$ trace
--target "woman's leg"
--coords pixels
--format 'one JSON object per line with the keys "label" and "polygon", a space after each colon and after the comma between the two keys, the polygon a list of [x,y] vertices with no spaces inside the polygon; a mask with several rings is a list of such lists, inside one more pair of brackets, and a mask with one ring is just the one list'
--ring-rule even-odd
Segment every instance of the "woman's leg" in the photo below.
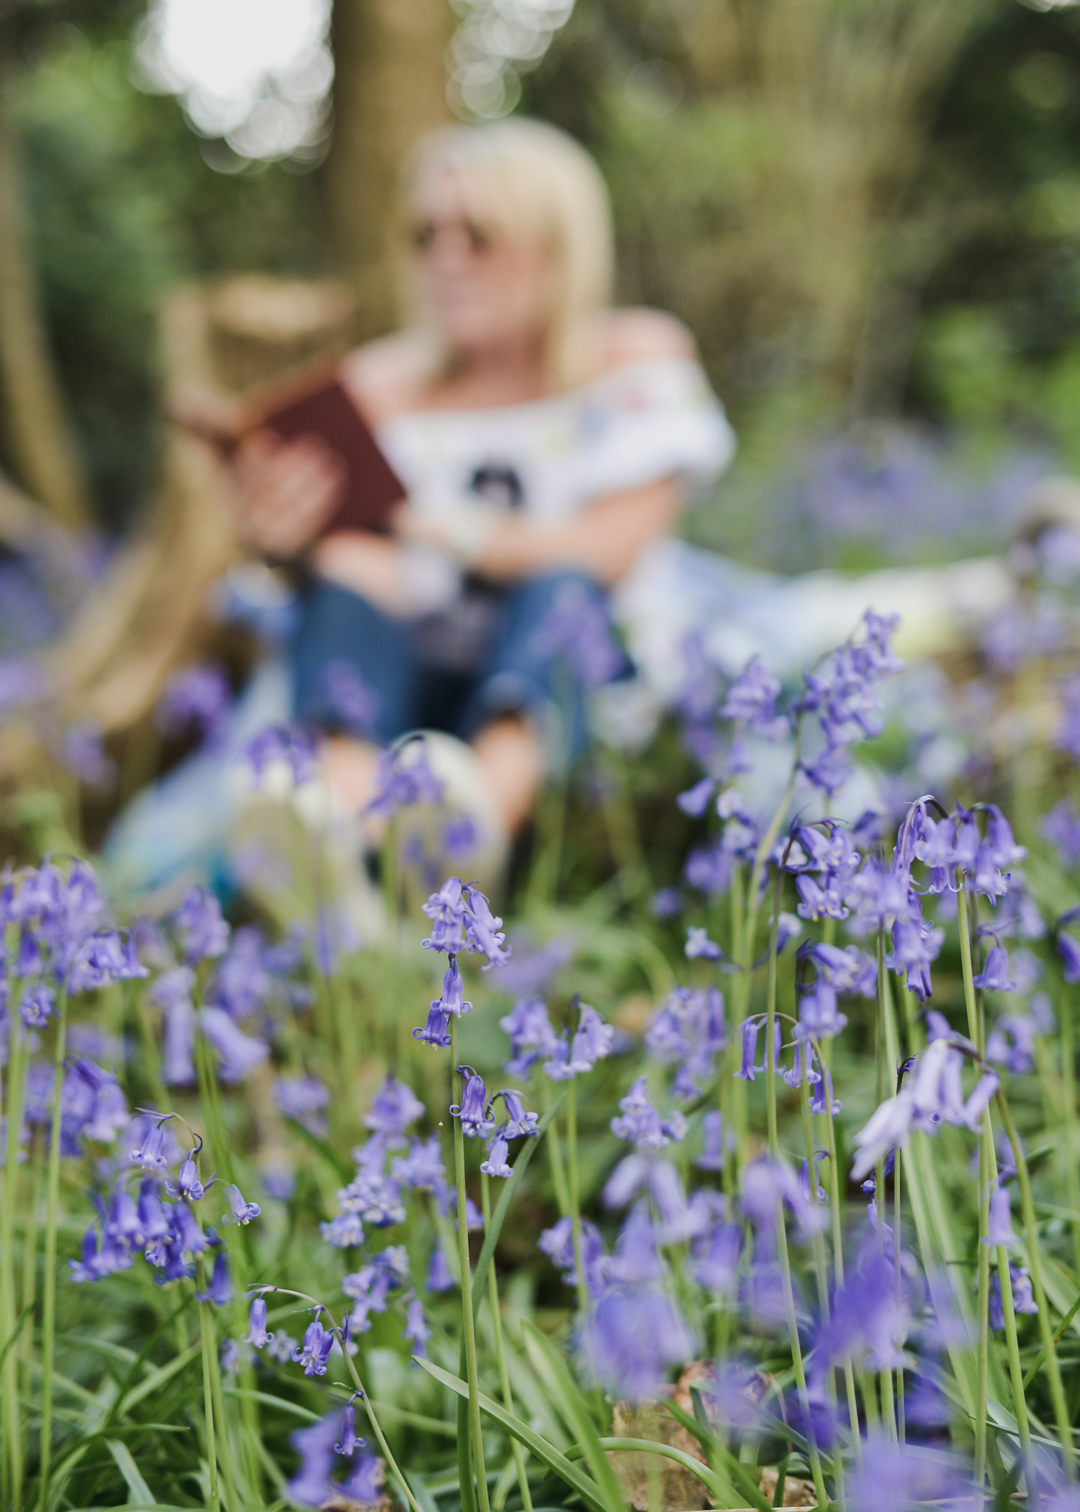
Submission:
{"label": "woman's leg", "polygon": [[544,773],[545,764],[543,742],[537,729],[521,715],[508,714],[486,725],[471,742],[484,771],[490,800],[504,821],[510,834],[514,834],[530,816]]}

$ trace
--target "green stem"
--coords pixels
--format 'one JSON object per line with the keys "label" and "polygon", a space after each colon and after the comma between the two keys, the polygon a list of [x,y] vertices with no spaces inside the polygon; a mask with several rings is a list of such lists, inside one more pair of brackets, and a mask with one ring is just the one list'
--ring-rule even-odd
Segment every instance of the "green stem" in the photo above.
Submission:
{"label": "green stem", "polygon": [[[208,1313],[209,1303],[199,1303],[199,1315],[203,1384],[203,1398],[206,1429],[210,1508],[212,1512],[220,1512],[220,1499],[214,1409],[213,1377],[216,1365],[212,1335],[213,1322]],[[200,1257],[199,1266],[200,1282],[203,1278],[204,1268]]]}
{"label": "green stem", "polygon": [[[989,1249],[988,1245],[990,1160],[986,1145],[988,1121],[984,1119],[980,1137],[979,1160],[978,1339],[976,1365],[975,1442],[975,1484],[980,1493],[985,1483],[987,1426],[987,1386],[989,1359]],[[958,927],[965,1001],[969,1036],[978,1051],[982,1054],[980,1014],[974,984],[966,879],[957,892]]]}
{"label": "green stem", "polygon": [[[775,1160],[779,1153],[774,1039],[777,1015],[777,964],[778,924],[782,891],[783,875],[778,865],[776,870],[768,963],[766,1041],[765,1057],[768,1136],[770,1154]],[[808,1158],[812,1164],[812,1150],[808,1149]]]}
{"label": "green stem", "polygon": [[1019,1348],[1008,1254],[1005,1246],[996,1246],[996,1257],[1000,1286],[1013,1397],[1025,1470],[1029,1488],[1029,1500],[1033,1500],[1036,1493],[1037,1479],[1033,1472],[1030,1431]]}
{"label": "green stem", "polygon": [[589,1303],[583,1259],[578,1169],[576,1101],[576,1078],[572,1078],[568,1084],[566,1109],[567,1125],[567,1170],[571,1228],[579,1311],[583,1320],[588,1316]]}
{"label": "green stem", "polygon": [[809,1399],[806,1384],[804,1365],[799,1337],[782,1204],[778,1202],[776,1219],[778,1251],[780,1262],[786,1314],[797,1386],[807,1428],[806,1432],[811,1470],[819,1507],[826,1508],[830,1503],[826,1493],[819,1454],[811,1423]]}
{"label": "green stem", "polygon": [[[889,1021],[891,1017],[884,953],[884,929],[879,929],[877,944],[878,990],[875,1030],[876,1095],[879,1104],[885,1100],[890,1079],[887,1070],[887,1059],[890,1047]],[[884,1260],[885,1248],[885,1218],[887,1210],[885,1187],[885,1157],[876,1165],[874,1198],[875,1228],[879,1254]],[[887,1437],[895,1442],[899,1436],[895,1409],[892,1371],[888,1369],[880,1373],[881,1409]]]}
{"label": "green stem", "polygon": [[[570,1214],[570,1200],[565,1170],[562,1157],[562,1149],[557,1126],[557,1118],[552,1118],[548,1125],[545,1135],[553,1185],[560,1216],[565,1217]],[[545,1114],[550,1108],[553,1095],[550,1081],[545,1077],[543,1081],[543,1098],[545,1105]]]}
{"label": "green stem", "polygon": [[1070,1482],[1076,1480],[1076,1462],[1070,1417],[1066,1401],[1043,1281],[1036,1216],[1026,1158],[1003,1090],[999,1087],[996,1097],[1013,1153],[1021,1195],[1022,1209],[1030,1274],[1036,1305],[1057,1428],[1062,1447],[1066,1473]]}
{"label": "green stem", "polygon": [[[490,1506],[483,1447],[472,1292],[472,1277],[468,1238],[465,1173],[464,1136],[460,1117],[454,1119],[454,1144],[457,1202],[457,1216],[466,1365],[469,1394],[469,1418],[476,1478],[478,1512],[490,1512]],[[458,1065],[457,1043],[458,1017],[451,1015],[450,1022],[452,1077]],[[463,1097],[466,1078],[459,1072]]]}
{"label": "green stem", "polygon": [[[514,1408],[504,1347],[501,1313],[495,1267],[493,1263],[488,1269],[488,1285],[495,1347],[504,1404],[508,1412],[514,1412]],[[524,1451],[519,1441],[511,1436],[511,1449],[517,1474],[524,1512],[533,1512],[533,1505],[526,1471]],[[482,1173],[481,1180],[482,1204],[486,1230],[489,1226],[491,1213],[489,1177]]]}
{"label": "green stem", "polygon": [[[830,1165],[830,1193],[835,1282],[838,1288],[844,1285],[844,1272],[841,1193],[834,1122],[831,1097],[826,1096],[826,1126]],[[862,1440],[854,1371],[851,1356],[846,1355],[843,1362],[846,1392],[856,1466],[862,1466]]]}
{"label": "green stem", "polygon": [[1064,1162],[1069,1206],[1075,1216],[1071,1220],[1074,1272],[1080,1279],[1080,1150],[1078,1150],[1077,1109],[1072,994],[1063,993],[1060,1003],[1060,1027],[1062,1070],[1062,1097],[1065,1132]]}
{"label": "green stem", "polygon": [[10,1506],[17,1512],[21,1502],[23,1475],[23,1447],[18,1405],[18,1355],[13,1338],[17,1325],[18,1312],[16,1294],[14,1227],[15,1210],[18,1204],[20,1133],[22,1127],[27,1048],[15,997],[12,992],[9,1002],[9,1042],[6,1107],[6,1143],[2,1200],[0,1204],[0,1342],[6,1349],[3,1365],[3,1414],[4,1466]]}
{"label": "green stem", "polygon": [[40,1509],[46,1512],[52,1445],[52,1397],[55,1339],[56,1261],[59,1200],[63,1075],[68,1019],[68,995],[65,984],[57,996],[57,1026],[54,1053],[54,1077],[50,1121],[42,1316],[42,1413],[40,1443]]}

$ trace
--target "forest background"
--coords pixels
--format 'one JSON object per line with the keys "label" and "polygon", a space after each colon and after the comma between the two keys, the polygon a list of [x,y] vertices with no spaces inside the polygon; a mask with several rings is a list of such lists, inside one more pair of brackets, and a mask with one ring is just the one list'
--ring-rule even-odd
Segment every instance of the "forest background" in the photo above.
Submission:
{"label": "forest background", "polygon": [[[170,287],[235,271],[351,278],[360,293],[359,335],[392,326],[392,165],[419,132],[450,113],[481,119],[513,107],[565,126],[598,156],[611,185],[619,238],[620,300],[668,307],[689,323],[743,442],[734,474],[687,526],[699,542],[784,571],[828,561],[852,567],[995,547],[1007,538],[1013,501],[1034,476],[1080,465],[1080,8],[998,0],[454,0],[337,0],[326,16],[334,79],[307,80],[305,141],[281,146],[282,114],[297,110],[288,80],[266,76],[243,121],[217,133],[179,80],[170,93],[150,56],[163,9],[125,0],[7,0],[0,8],[0,436],[0,461],[11,477],[65,520],[92,518],[107,538],[137,526],[153,500],[162,444],[157,312]],[[962,505],[946,523],[932,504],[945,476]],[[921,478],[903,539],[888,518]]]}

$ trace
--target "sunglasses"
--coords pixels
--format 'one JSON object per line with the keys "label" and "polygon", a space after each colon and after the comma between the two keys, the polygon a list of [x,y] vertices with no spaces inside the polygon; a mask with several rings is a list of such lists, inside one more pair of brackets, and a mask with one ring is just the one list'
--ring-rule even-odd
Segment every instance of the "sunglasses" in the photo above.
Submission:
{"label": "sunglasses", "polygon": [[431,250],[444,233],[463,233],[470,251],[475,255],[482,255],[491,249],[493,241],[492,233],[467,219],[452,219],[444,221],[426,220],[413,225],[410,238],[413,249],[419,254],[425,254]]}

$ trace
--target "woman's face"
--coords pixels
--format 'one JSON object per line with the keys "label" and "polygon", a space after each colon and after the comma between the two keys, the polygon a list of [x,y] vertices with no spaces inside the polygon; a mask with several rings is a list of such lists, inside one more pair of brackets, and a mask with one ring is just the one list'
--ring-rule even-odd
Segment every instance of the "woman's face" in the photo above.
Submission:
{"label": "woman's face", "polygon": [[475,220],[457,174],[446,169],[424,182],[413,204],[413,237],[415,272],[425,309],[452,351],[467,355],[541,339],[549,317],[551,277],[550,257],[535,241],[511,239],[495,227]]}

